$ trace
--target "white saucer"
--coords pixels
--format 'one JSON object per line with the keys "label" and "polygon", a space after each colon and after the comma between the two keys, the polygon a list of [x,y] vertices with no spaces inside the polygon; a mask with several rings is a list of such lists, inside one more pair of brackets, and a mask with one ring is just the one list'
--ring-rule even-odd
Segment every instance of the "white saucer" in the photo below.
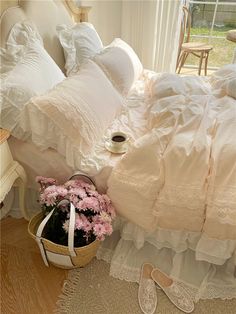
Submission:
{"label": "white saucer", "polygon": [[111,142],[107,141],[105,143],[105,148],[109,151],[116,154],[123,154],[127,152],[128,148],[128,143],[126,143],[119,147],[114,147]]}

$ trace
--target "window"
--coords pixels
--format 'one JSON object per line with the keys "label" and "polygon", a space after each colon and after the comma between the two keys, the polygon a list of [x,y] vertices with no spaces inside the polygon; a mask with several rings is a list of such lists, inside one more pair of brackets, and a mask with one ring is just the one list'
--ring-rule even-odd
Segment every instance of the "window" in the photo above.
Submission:
{"label": "window", "polygon": [[[199,1],[189,0],[189,6],[191,17],[191,34],[190,41],[199,41],[208,43],[213,45],[213,51],[210,52],[208,64],[208,68],[214,69],[231,62],[233,56],[233,52],[236,46],[235,43],[231,42],[226,39],[227,30],[236,29],[236,0],[197,0]],[[199,61],[198,59],[193,56],[189,56],[186,62],[188,66],[197,66]]]}

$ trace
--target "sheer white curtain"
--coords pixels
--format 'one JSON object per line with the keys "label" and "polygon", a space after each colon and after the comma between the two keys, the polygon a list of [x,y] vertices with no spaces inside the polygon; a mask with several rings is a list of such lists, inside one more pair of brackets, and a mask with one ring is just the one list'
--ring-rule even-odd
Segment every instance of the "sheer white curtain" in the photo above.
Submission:
{"label": "sheer white curtain", "polygon": [[135,0],[131,1],[123,0],[122,4],[121,21],[121,37],[132,46],[139,56],[145,68],[161,72],[174,72],[175,70],[179,41],[180,26],[182,13],[182,6],[183,0]]}

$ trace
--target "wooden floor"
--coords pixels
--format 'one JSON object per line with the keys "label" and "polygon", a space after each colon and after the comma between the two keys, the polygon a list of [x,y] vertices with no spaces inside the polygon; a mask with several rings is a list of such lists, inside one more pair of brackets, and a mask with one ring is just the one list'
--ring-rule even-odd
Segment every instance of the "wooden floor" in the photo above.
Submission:
{"label": "wooden floor", "polygon": [[1,314],[52,314],[62,287],[64,279],[66,279],[67,271],[50,266],[48,269],[43,262],[37,244],[29,236],[27,232],[27,222],[23,219],[4,218],[1,222],[1,270],[1,303],[0,310]]}

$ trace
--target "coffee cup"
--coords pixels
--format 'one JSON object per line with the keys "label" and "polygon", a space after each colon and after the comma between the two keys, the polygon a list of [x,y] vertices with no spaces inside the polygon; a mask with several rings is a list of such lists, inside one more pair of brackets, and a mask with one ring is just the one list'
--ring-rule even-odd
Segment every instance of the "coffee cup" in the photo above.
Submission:
{"label": "coffee cup", "polygon": [[114,148],[119,148],[121,147],[128,142],[129,138],[125,133],[121,132],[113,132],[111,135],[111,143]]}

